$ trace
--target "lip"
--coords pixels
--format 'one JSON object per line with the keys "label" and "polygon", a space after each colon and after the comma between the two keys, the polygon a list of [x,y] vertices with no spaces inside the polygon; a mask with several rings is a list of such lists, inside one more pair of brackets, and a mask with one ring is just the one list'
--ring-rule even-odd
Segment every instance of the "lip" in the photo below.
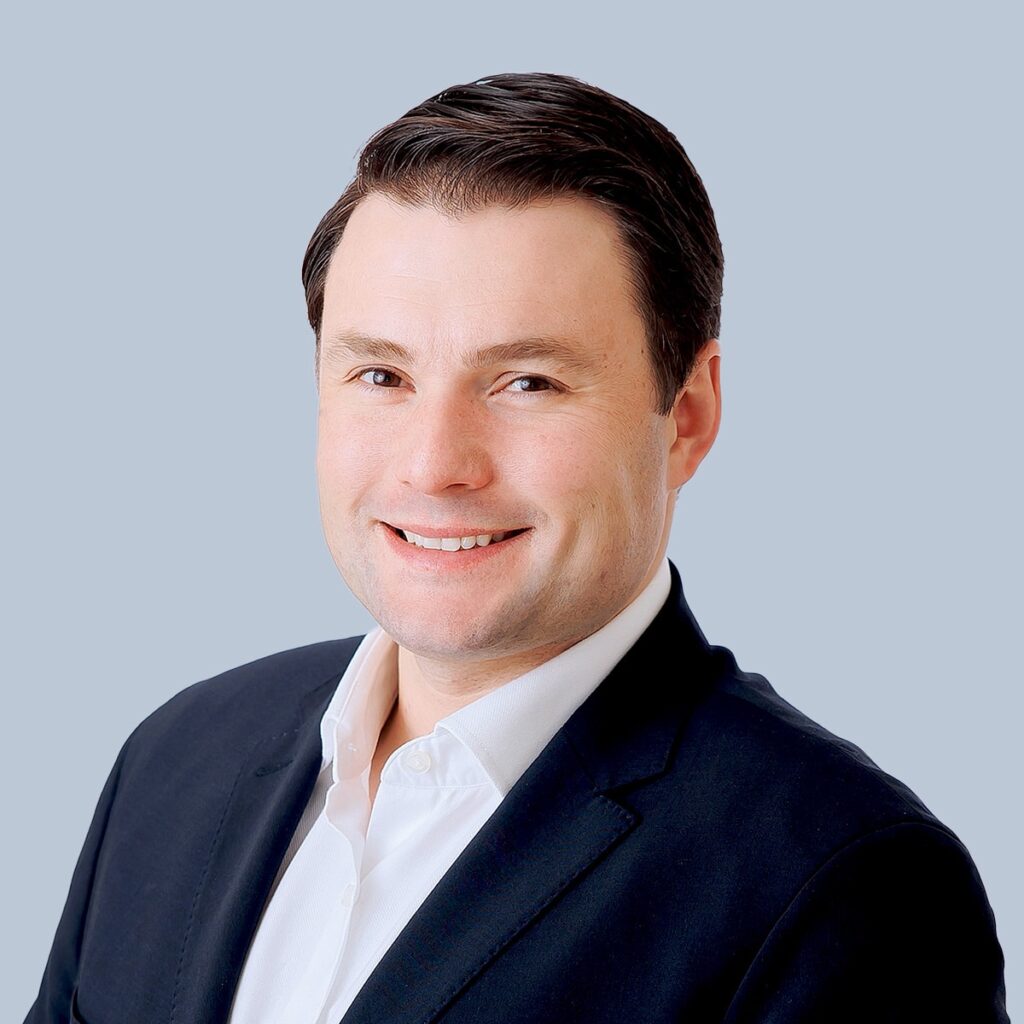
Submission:
{"label": "lip", "polygon": [[[399,537],[395,530],[406,529],[382,521],[380,524],[386,546],[410,567],[440,573],[467,571],[504,560],[509,554],[520,548],[531,532],[531,528],[521,528],[522,532],[483,547],[477,546],[452,552],[422,548]],[[408,529],[423,536],[436,537],[451,537],[483,534],[489,531],[462,527],[466,532],[438,533],[436,528],[421,530],[409,524]]]}
{"label": "lip", "polygon": [[400,530],[435,539],[489,535],[529,529],[525,527],[512,526],[482,527],[475,525],[459,524],[441,528],[422,526],[410,523],[393,523],[382,521],[384,525],[394,530]]}

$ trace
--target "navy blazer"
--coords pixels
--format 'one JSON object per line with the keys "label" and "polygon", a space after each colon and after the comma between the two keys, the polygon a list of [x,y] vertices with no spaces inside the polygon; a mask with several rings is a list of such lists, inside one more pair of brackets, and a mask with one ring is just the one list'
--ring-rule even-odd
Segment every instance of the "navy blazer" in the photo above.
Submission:
{"label": "navy blazer", "polygon": [[[860,749],[826,731],[781,699],[761,676],[741,671],[728,649],[708,644],[689,611],[674,566],[671,595],[647,631],[545,747],[398,936],[344,1017],[345,1024],[524,1024],[528,1022],[668,1022],[742,1024],[825,1022],[1006,1022],[1002,956],[982,882],[966,849],[908,788],[878,768]],[[126,741],[106,784],[81,853],[29,1024],[211,1024],[224,1021],[267,895],[320,767],[319,720],[360,638],[320,643],[265,658],[185,689],[145,720]]]}

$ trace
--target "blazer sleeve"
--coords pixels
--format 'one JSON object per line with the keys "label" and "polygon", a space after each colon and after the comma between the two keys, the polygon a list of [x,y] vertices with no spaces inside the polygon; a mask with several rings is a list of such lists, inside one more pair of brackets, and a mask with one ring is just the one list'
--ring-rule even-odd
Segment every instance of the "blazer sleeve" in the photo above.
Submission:
{"label": "blazer sleeve", "polygon": [[44,971],[38,995],[27,1016],[24,1024],[65,1024],[75,1018],[72,1012],[72,1001],[78,979],[79,957],[88,914],[94,881],[101,858],[102,847],[128,747],[127,740],[118,755],[102,790],[87,834],[73,873],[69,891]]}
{"label": "blazer sleeve", "polygon": [[859,1022],[959,1021],[982,1024],[1006,1022],[1003,955],[997,940],[993,914],[976,868],[966,849],[948,830],[923,822],[906,822],[883,828],[857,839],[832,856],[804,886],[775,925],[752,962],[730,1005],[724,1024],[795,1024],[808,1021]]}

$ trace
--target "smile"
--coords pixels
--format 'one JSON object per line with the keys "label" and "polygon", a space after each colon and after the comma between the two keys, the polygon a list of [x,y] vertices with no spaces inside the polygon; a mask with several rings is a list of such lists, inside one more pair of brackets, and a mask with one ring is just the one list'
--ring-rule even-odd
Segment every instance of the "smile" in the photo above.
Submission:
{"label": "smile", "polygon": [[463,551],[499,543],[525,532],[525,528],[487,533],[476,533],[465,535],[446,537],[421,535],[411,530],[390,526],[391,530],[399,537],[410,544],[424,549],[451,552]]}

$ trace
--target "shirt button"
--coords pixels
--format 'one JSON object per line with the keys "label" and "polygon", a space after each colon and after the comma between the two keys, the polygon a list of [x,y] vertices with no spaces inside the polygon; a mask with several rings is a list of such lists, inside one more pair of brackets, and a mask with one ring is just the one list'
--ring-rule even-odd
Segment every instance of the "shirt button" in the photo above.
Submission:
{"label": "shirt button", "polygon": [[341,894],[341,901],[343,906],[348,907],[352,907],[354,903],[355,890],[355,886],[350,883],[345,886]]}
{"label": "shirt button", "polygon": [[414,750],[404,755],[403,762],[406,768],[413,773],[420,774],[427,772],[431,766],[431,760],[430,756],[427,752],[420,750]]}

